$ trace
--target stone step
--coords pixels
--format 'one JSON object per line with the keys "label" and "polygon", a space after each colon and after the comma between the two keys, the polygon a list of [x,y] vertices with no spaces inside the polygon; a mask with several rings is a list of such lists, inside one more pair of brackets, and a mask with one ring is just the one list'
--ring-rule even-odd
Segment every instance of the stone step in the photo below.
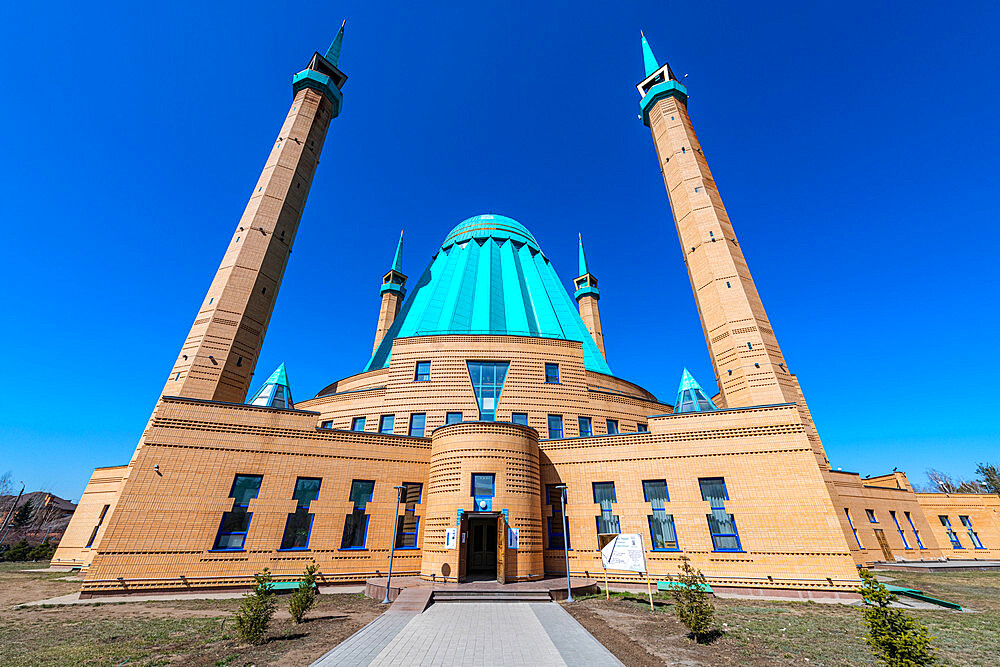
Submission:
{"label": "stone step", "polygon": [[548,602],[552,599],[548,592],[538,591],[434,591],[433,598],[434,603],[445,602]]}

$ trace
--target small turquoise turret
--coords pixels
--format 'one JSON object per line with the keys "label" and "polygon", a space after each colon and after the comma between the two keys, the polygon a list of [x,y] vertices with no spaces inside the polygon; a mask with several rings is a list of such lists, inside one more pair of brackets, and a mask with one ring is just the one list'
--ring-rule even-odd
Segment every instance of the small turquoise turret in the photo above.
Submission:
{"label": "small turquoise turret", "polygon": [[674,413],[702,412],[713,411],[719,409],[686,368],[684,368],[679,386]]}
{"label": "small turquoise turret", "polygon": [[348,77],[342,72],[338,68],[346,21],[345,20],[325,55],[315,53],[307,68],[294,75],[293,80],[293,94],[304,88],[311,88],[321,93],[332,103],[333,109],[332,117],[339,115],[342,107],[342,95],[341,90]]}
{"label": "small turquoise turret", "polygon": [[606,355],[598,303],[600,295],[596,277],[590,272],[582,240],[582,235],[578,235],[579,276],[573,280],[576,288],[574,295],[579,307],[580,315],[583,321],[602,355],[606,360]]}
{"label": "small turquoise turret", "polygon": [[677,80],[668,64],[660,65],[642,31],[640,31],[643,60],[645,72],[645,79],[636,86],[641,96],[640,105],[641,117],[645,125],[649,126],[649,112],[656,101],[665,97],[675,97],[685,105],[688,99],[686,87]]}
{"label": "small turquoise turret", "polygon": [[401,231],[391,268],[384,276],[380,287],[381,303],[380,312],[373,349],[373,354],[378,347],[399,313],[406,291],[404,286],[408,277],[402,272],[402,239],[403,235]]}
{"label": "small turquoise turret", "polygon": [[254,406],[284,409],[295,409],[284,363],[281,363],[264,384],[250,399],[247,403]]}
{"label": "small turquoise turret", "polygon": [[583,295],[593,295],[595,299],[600,299],[600,291],[597,285],[597,279],[589,270],[584,247],[582,240],[582,235],[578,235],[578,255],[579,275],[574,281],[576,290],[574,295],[578,302]]}

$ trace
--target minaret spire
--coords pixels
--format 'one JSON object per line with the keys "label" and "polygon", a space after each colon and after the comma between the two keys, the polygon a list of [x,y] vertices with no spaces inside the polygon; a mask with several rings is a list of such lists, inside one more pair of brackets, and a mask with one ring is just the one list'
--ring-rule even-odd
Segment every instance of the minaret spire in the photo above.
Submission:
{"label": "minaret spire", "polygon": [[589,331],[602,355],[606,357],[603,334],[598,305],[600,294],[596,277],[590,272],[582,240],[582,235],[578,234],[579,275],[574,281],[576,288],[574,295],[578,303],[581,318]]}
{"label": "minaret spire", "polygon": [[335,67],[339,67],[339,59],[342,47],[343,38],[346,24],[346,19],[345,19],[336,36],[324,56],[327,61]]}
{"label": "minaret spire", "polygon": [[403,233],[401,229],[392,265],[389,271],[384,275],[380,291],[382,300],[375,339],[373,346],[373,355],[398,314],[406,292],[405,285],[407,278],[402,271],[402,243]]}
{"label": "minaret spire", "polygon": [[645,70],[645,75],[648,77],[658,70],[660,66],[642,31],[640,31],[643,58]]}

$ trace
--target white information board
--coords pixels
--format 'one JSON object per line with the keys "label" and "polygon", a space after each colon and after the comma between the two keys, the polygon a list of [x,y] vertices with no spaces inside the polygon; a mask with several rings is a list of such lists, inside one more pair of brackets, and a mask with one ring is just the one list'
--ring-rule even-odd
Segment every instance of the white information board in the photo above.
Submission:
{"label": "white information board", "polygon": [[451,527],[446,530],[445,541],[445,549],[455,549],[456,547],[457,527]]}
{"label": "white information board", "polygon": [[645,553],[641,534],[620,534],[609,542],[601,551],[602,565],[606,569],[629,571],[646,573]]}
{"label": "white information board", "polygon": [[508,548],[513,549],[518,549],[519,543],[519,529],[510,527],[508,527]]}

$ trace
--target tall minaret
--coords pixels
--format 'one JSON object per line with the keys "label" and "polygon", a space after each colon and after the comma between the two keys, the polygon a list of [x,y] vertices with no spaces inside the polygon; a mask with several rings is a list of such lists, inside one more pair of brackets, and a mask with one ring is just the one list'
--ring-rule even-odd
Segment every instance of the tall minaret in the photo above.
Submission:
{"label": "tall minaret", "polygon": [[293,101],[254,190],[163,390],[164,395],[241,403],[245,400],[320,154],[331,120],[339,114],[342,106],[341,89],[347,78],[337,67],[344,33],[343,25],[325,55],[314,54],[307,68],[293,77]]}
{"label": "tall minaret", "polygon": [[406,292],[404,288],[407,278],[402,272],[402,232],[401,232],[391,269],[385,274],[380,288],[381,300],[381,305],[376,334],[373,347],[373,355],[398,314]]}
{"label": "tall minaret", "polygon": [[687,111],[687,89],[676,79],[668,64],[660,66],[643,35],[642,46],[646,77],[639,85],[641,118],[651,131],[701,321],[725,408],[784,403],[798,403],[817,453],[826,460],[794,375],[790,374],[752,278],[740,246]]}
{"label": "tall minaret", "polygon": [[574,279],[576,290],[574,295],[577,300],[581,317],[602,355],[606,358],[606,354],[598,304],[600,297],[600,291],[597,285],[597,278],[590,273],[582,241],[582,235],[578,235],[579,243],[579,276]]}

